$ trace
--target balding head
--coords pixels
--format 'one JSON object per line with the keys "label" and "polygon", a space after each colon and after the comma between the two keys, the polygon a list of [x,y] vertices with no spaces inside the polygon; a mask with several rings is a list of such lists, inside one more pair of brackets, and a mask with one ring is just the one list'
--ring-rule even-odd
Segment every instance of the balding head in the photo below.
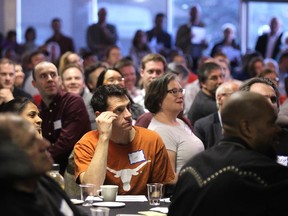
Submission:
{"label": "balding head", "polygon": [[277,115],[271,104],[267,100],[264,96],[253,92],[237,92],[230,96],[230,97],[224,105],[221,111],[221,114],[224,132],[224,136],[227,137],[235,136],[240,138],[244,140],[251,148],[255,150],[266,154],[271,155],[273,145],[275,144],[275,140],[280,130],[278,126],[275,123]]}
{"label": "balding head", "polygon": [[238,90],[241,84],[241,81],[236,80],[233,80],[225,82],[218,87],[216,91],[216,103],[219,110],[223,107],[224,104],[230,96],[231,95]]}
{"label": "balding head", "polygon": [[38,71],[48,68],[46,67],[51,67],[56,70],[58,75],[58,70],[56,66],[52,63],[47,61],[43,61],[39,63],[38,63],[35,67],[33,71],[33,80],[35,80],[35,75]]}
{"label": "balding head", "polygon": [[58,71],[56,67],[53,63],[45,61],[36,65],[33,72],[33,79],[32,83],[35,88],[37,88],[43,100],[47,106],[52,102],[54,98],[57,94],[59,90],[58,88],[60,83],[59,82]]}

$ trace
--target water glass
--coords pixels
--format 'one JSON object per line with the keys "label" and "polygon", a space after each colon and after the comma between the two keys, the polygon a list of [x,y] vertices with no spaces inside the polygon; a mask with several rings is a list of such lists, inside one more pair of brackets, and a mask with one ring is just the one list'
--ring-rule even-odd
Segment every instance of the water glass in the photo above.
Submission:
{"label": "water glass", "polygon": [[94,197],[96,190],[95,192],[96,188],[96,185],[94,184],[81,184],[80,186],[81,196],[81,200],[84,201],[83,206],[92,206],[93,204]]}
{"label": "water glass", "polygon": [[93,216],[109,216],[110,209],[106,207],[98,207],[96,208],[90,208],[91,214]]}
{"label": "water glass", "polygon": [[151,205],[156,206],[160,205],[160,200],[162,196],[163,184],[159,183],[150,183],[152,184],[147,184],[147,191],[149,203]]}

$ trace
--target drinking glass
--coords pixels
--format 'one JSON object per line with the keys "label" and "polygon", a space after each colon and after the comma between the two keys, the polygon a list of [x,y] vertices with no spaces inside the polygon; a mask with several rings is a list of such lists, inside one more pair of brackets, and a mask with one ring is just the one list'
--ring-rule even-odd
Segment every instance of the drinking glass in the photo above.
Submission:
{"label": "drinking glass", "polygon": [[148,196],[149,204],[155,206],[160,205],[160,200],[162,196],[162,192],[163,184],[159,183],[150,183],[152,184],[147,184],[147,192]]}
{"label": "drinking glass", "polygon": [[94,184],[81,184],[80,186],[81,196],[81,200],[84,201],[83,206],[91,206],[93,205],[93,201],[95,193],[96,185]]}

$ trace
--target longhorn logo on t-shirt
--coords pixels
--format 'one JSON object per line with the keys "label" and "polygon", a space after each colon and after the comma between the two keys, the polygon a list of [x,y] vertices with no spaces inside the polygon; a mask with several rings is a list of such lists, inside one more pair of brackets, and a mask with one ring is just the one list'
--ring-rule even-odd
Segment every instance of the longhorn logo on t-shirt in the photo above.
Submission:
{"label": "longhorn logo on t-shirt", "polygon": [[107,168],[108,171],[115,174],[114,177],[119,178],[119,176],[123,184],[123,190],[125,191],[129,191],[131,187],[130,183],[133,175],[134,177],[140,173],[138,171],[148,163],[152,161],[150,160],[144,162],[137,167],[133,169],[126,169],[118,170],[114,170],[108,167]]}

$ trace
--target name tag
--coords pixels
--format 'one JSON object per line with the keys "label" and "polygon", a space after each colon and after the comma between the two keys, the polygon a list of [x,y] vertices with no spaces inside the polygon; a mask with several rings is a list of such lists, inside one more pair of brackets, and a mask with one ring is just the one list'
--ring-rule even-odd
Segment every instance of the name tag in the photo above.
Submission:
{"label": "name tag", "polygon": [[62,214],[63,212],[63,215],[68,216],[72,216],[74,215],[72,210],[64,199],[63,199],[61,203],[60,210]]}
{"label": "name tag", "polygon": [[54,121],[54,130],[61,129],[62,128],[62,124],[61,120],[56,120],[58,121]]}
{"label": "name tag", "polygon": [[286,156],[277,156],[277,162],[282,165],[287,166],[288,166],[288,157]]}
{"label": "name tag", "polygon": [[141,150],[128,154],[129,159],[130,163],[130,164],[134,164],[140,162],[146,161],[146,160],[143,150]]}

